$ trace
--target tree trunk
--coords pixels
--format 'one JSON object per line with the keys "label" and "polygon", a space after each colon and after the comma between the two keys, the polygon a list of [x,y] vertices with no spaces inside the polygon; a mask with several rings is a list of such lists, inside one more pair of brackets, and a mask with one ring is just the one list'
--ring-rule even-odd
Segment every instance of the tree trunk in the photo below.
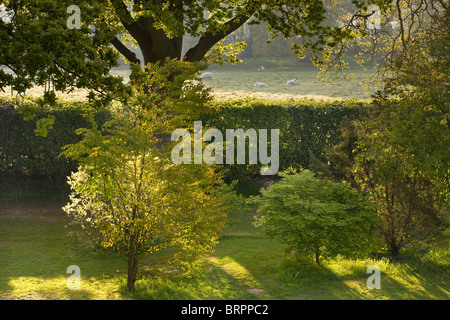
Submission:
{"label": "tree trunk", "polygon": [[393,257],[397,257],[399,253],[400,249],[400,246],[394,241],[390,243],[389,242],[388,249],[390,253]]}
{"label": "tree trunk", "polygon": [[135,240],[133,235],[130,239],[130,244],[128,250],[128,266],[127,283],[127,287],[128,291],[130,291],[134,290],[134,286],[137,279],[138,268],[139,264],[139,254],[135,244]]}
{"label": "tree trunk", "polygon": [[315,260],[316,264],[320,266],[320,254],[317,250],[315,253]]}

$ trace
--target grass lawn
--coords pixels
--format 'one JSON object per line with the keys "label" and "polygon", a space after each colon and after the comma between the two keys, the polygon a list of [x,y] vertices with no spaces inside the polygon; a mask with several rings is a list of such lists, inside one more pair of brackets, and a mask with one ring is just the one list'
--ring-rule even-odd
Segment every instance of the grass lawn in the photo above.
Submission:
{"label": "grass lawn", "polygon": [[[321,268],[307,261],[298,261],[285,253],[285,245],[268,238],[252,226],[253,212],[231,215],[229,224],[214,253],[204,256],[195,272],[165,272],[151,268],[143,269],[143,278],[136,283],[136,293],[128,294],[125,289],[126,263],[116,254],[95,253],[74,247],[70,239],[66,236],[64,227],[66,223],[60,208],[62,204],[26,203],[22,204],[0,204],[0,299],[225,299],[229,300],[242,299],[450,299],[450,267],[449,232],[444,234],[439,247],[415,259],[407,259],[400,263],[392,263],[385,260],[350,260],[340,259],[324,260]],[[81,290],[70,290],[66,287],[69,275],[65,271],[69,265],[78,265],[81,271]],[[377,265],[381,270],[381,289],[368,289],[366,283],[368,276],[366,270],[369,265]],[[155,255],[144,259],[142,266],[156,266],[161,256]]]}

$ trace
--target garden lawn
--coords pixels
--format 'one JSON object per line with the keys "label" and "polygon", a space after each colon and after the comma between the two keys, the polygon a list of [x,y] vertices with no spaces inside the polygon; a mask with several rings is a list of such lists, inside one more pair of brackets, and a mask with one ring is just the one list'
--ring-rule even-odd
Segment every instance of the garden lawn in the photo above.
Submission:
{"label": "garden lawn", "polygon": [[[285,253],[286,245],[268,238],[252,226],[254,211],[231,215],[229,224],[214,253],[208,254],[196,263],[196,268],[188,272],[183,272],[176,267],[158,267],[164,253],[146,257],[142,263],[141,279],[136,282],[136,291],[131,294],[126,293],[126,263],[119,255],[96,252],[74,245],[71,239],[66,236],[64,227],[66,223],[61,208],[62,204],[29,203],[25,204],[0,204],[0,299],[228,299],[384,299],[450,299],[450,267],[449,232],[445,233],[437,248],[414,258],[407,258],[401,263],[392,263],[385,260],[348,260],[340,258],[324,260],[321,267],[307,261],[298,261]],[[70,265],[79,265],[81,273],[81,290],[71,290],[67,289],[67,280],[70,275],[65,272]],[[371,265],[378,265],[381,270],[381,289],[368,289],[366,269]]]}

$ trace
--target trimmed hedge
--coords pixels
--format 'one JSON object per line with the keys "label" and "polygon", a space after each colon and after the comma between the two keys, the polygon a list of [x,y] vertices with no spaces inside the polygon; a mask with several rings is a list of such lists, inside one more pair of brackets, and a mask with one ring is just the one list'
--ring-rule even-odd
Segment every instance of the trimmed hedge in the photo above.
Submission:
{"label": "trimmed hedge", "polygon": [[[302,101],[298,103],[292,102],[266,101],[251,99],[215,102],[215,113],[202,116],[203,126],[207,124],[220,130],[224,133],[226,129],[234,129],[241,128],[245,130],[252,128],[256,130],[261,129],[280,129],[280,171],[293,167],[295,168],[299,166],[305,168],[309,167],[311,155],[322,161],[326,162],[324,151],[325,147],[337,144],[341,138],[340,125],[345,118],[352,120],[360,118],[362,112],[370,108],[368,103],[358,101],[320,102]],[[238,165],[228,166],[224,165],[228,180],[239,179],[253,175],[259,175],[260,165]]]}
{"label": "trimmed hedge", "polygon": [[[70,103],[62,103],[52,109],[35,106],[37,101],[26,99],[27,100],[14,99],[10,100],[2,99],[0,103],[0,177],[25,177],[52,178],[65,177],[75,170],[77,165],[75,162],[59,156],[64,146],[79,141],[80,137],[75,132],[78,128],[87,127],[91,124],[82,116],[84,110],[82,104]],[[54,120],[53,128],[48,133],[46,137],[39,136],[35,134],[37,120],[52,116]],[[109,112],[99,112],[96,117],[99,123],[104,122],[109,117]]]}
{"label": "trimmed hedge", "polygon": [[[368,108],[368,103],[349,101],[335,103],[303,101],[298,103],[292,102],[264,101],[253,99],[216,101],[212,113],[200,116],[204,127],[208,126],[215,127],[225,133],[225,129],[268,129],[280,129],[280,171],[292,167],[308,167],[311,155],[325,162],[324,148],[336,144],[340,138],[339,126],[344,118],[355,119],[359,117],[362,110]],[[64,178],[76,169],[76,163],[59,156],[63,146],[77,142],[80,137],[75,134],[76,129],[89,126],[88,122],[82,115],[84,111],[82,103],[62,102],[52,109],[33,106],[38,102],[28,99],[0,99],[0,177],[35,177]],[[220,168],[225,170],[227,180],[244,180],[253,175],[259,175],[260,165],[224,165]],[[53,116],[55,120],[52,128],[46,137],[38,136],[35,133],[37,119]],[[107,111],[97,113],[97,122],[100,124],[108,119],[109,115]],[[24,120],[23,112],[18,110],[32,110],[35,115],[31,120]]]}

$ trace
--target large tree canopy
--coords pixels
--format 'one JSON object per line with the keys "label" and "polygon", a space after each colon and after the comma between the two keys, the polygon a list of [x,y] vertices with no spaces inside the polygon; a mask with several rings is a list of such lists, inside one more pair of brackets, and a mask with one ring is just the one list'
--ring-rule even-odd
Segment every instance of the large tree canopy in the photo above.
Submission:
{"label": "large tree canopy", "polygon": [[[149,63],[164,62],[167,58],[194,62],[203,61],[203,66],[210,62],[236,62],[235,52],[243,48],[243,43],[224,45],[223,40],[243,25],[266,23],[270,36],[294,39],[293,50],[300,55],[310,51],[317,62],[319,53],[326,52],[328,57],[335,55],[339,57],[346,51],[352,40],[362,36],[372,44],[387,35],[387,40],[391,45],[391,53],[396,50],[396,42],[406,46],[409,36],[423,24],[427,23],[425,17],[440,11],[447,3],[442,0],[293,0],[288,1],[272,0],[267,1],[251,0],[215,0],[201,1],[179,0],[98,0],[61,1],[49,0],[5,0],[0,8],[0,90],[11,84],[16,91],[23,92],[34,84],[43,85],[48,78],[54,82],[56,90],[69,90],[74,87],[86,88],[99,93],[114,91],[121,87],[121,79],[110,77],[108,72],[117,62],[120,55],[128,62],[142,67]],[[73,12],[67,10],[70,5],[77,5],[80,9],[80,29],[68,29],[67,21]],[[370,5],[376,5],[383,13],[379,29],[368,28],[366,22],[374,14]],[[130,44],[137,46],[142,54],[143,60],[130,48]],[[183,48],[188,37],[197,40],[188,48]],[[398,26],[394,31],[385,27],[394,21]]]}
{"label": "large tree canopy", "polygon": [[[348,28],[326,24],[326,11],[322,0],[258,1],[253,0],[195,1],[99,0],[64,1],[40,0],[5,0],[1,8],[0,34],[0,89],[10,85],[21,93],[35,84],[42,85],[51,77],[57,90],[65,90],[76,87],[105,92],[121,85],[120,80],[109,76],[107,71],[117,63],[119,53],[130,63],[145,65],[149,63],[164,62],[167,58],[196,62],[201,61],[208,57],[217,61],[235,61],[235,56],[228,51],[235,46],[226,46],[221,43],[223,39],[246,23],[258,24],[265,21],[271,34],[278,34],[288,38],[297,37],[303,43],[296,46],[297,50],[304,49],[317,53],[325,45],[333,45],[349,37],[351,33]],[[67,10],[69,6],[75,4],[81,9],[80,29],[68,29],[67,21],[73,12]],[[188,36],[199,40],[190,48],[183,48],[183,39]],[[129,42],[139,47],[142,53],[143,61],[130,49]],[[358,8],[367,7],[366,0],[352,0]]]}

